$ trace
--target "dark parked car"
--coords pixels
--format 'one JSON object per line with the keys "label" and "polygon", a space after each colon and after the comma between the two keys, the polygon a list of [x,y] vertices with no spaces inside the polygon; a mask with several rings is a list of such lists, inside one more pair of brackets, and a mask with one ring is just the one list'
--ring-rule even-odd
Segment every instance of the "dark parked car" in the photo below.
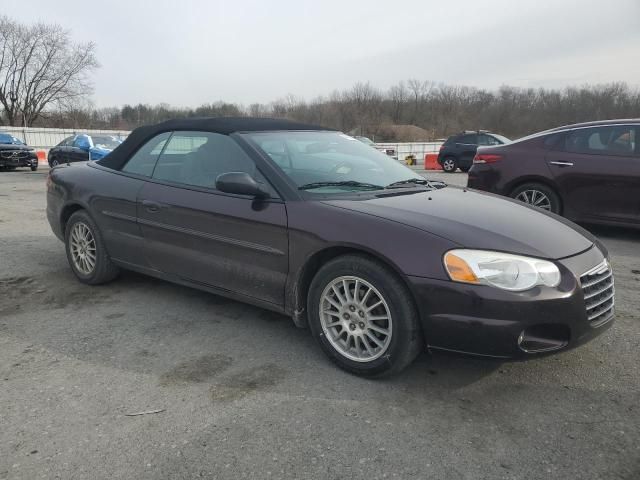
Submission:
{"label": "dark parked car", "polygon": [[176,120],[136,129],[121,146],[101,161],[53,168],[48,175],[47,216],[54,233],[64,242],[70,266],[81,283],[98,284],[114,279],[122,267],[225,296],[290,315],[298,327],[308,326],[326,354],[342,368],[368,377],[396,372],[407,366],[424,347],[503,358],[524,358],[580,345],[607,329],[613,317],[613,279],[605,248],[591,235],[572,223],[521,203],[426,180],[387,156],[342,133],[283,120],[216,118]]}
{"label": "dark parked car", "polygon": [[640,227],[640,120],[614,120],[579,124],[562,127],[529,136],[504,146],[479,149],[469,176],[468,187],[515,198],[524,202],[564,216],[577,222],[615,224]]}
{"label": "dark parked car", "polygon": [[466,131],[449,137],[441,147],[438,156],[438,162],[446,173],[452,173],[459,169],[464,172],[468,172],[473,163],[473,159],[479,146],[484,146],[501,145],[510,142],[509,138],[486,131]]}
{"label": "dark parked car", "polygon": [[0,133],[0,170],[14,170],[21,167],[29,167],[32,171],[36,171],[38,167],[38,160],[36,150],[24,144],[21,140],[14,136],[6,133]]}
{"label": "dark parked car", "polygon": [[119,138],[111,135],[92,135],[80,134],[66,138],[61,142],[50,150],[48,156],[48,162],[51,167],[56,166],[63,163],[67,163],[92,160],[93,161],[101,159],[122,143]]}

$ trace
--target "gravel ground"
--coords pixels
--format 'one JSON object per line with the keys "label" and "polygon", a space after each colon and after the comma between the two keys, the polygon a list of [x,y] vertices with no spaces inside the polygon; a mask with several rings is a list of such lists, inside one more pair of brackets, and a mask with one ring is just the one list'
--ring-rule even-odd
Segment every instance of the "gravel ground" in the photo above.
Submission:
{"label": "gravel ground", "polygon": [[[107,286],[89,287],[76,281],[68,268],[62,244],[51,233],[45,219],[45,171],[0,173],[0,479],[75,478],[156,479],[163,478],[446,479],[640,479],[640,316],[636,309],[640,294],[640,232],[618,229],[593,229],[610,249],[616,275],[618,313],[615,327],[594,341],[574,351],[526,362],[509,363],[424,353],[406,373],[386,381],[368,381],[342,372],[328,362],[305,330],[296,329],[288,318],[223,298],[130,273]],[[428,174],[464,185],[464,174]],[[125,414],[162,409],[159,413],[135,416]]]}

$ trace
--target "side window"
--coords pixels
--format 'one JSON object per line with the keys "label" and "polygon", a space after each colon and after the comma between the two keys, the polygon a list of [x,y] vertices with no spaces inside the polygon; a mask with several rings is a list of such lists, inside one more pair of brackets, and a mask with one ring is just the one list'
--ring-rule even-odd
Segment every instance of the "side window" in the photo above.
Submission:
{"label": "side window", "polygon": [[66,138],[57,145],[58,146],[68,146],[72,145],[75,137],[71,136],[73,137],[68,137]]}
{"label": "side window", "polygon": [[488,146],[499,145],[501,144],[497,139],[489,135],[488,135],[483,134],[478,136],[478,145],[484,146]]}
{"label": "side window", "polygon": [[465,135],[460,138],[458,143],[464,144],[473,145],[477,144],[477,135]]}
{"label": "side window", "polygon": [[153,173],[153,178],[166,181],[199,187],[214,188],[217,177],[221,174],[232,172],[247,172],[259,181],[264,182],[263,177],[257,171],[255,164],[234,140],[230,136],[208,132],[195,132],[175,131],[160,157]]}
{"label": "side window", "polygon": [[122,171],[144,176],[151,177],[153,171],[157,160],[164,146],[171,135],[171,132],[165,132],[154,137],[142,146],[127,162],[123,167]]}
{"label": "side window", "polygon": [[557,149],[559,144],[561,145],[561,139],[563,138],[564,134],[565,133],[555,133],[557,134],[552,134],[547,136],[544,140],[544,144],[545,148],[550,149]]}
{"label": "side window", "polygon": [[634,126],[609,126],[605,127],[588,128],[575,130],[567,136],[565,144],[565,150],[569,152],[602,155],[633,155],[636,148],[636,130]]}

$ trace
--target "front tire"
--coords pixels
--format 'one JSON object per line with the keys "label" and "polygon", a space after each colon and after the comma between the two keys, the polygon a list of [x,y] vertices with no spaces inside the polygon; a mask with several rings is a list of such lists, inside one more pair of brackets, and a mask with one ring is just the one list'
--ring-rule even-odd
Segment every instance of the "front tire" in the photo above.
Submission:
{"label": "front tire", "polygon": [[93,285],[105,283],[114,279],[119,274],[119,268],[110,260],[98,227],[88,213],[84,210],[79,210],[72,214],[67,223],[65,230],[65,242],[67,258],[74,274],[82,283]]}
{"label": "front tire", "polygon": [[454,173],[458,167],[458,163],[456,159],[453,157],[447,157],[443,160],[442,164],[443,170],[447,173]]}
{"label": "front tire", "polygon": [[59,165],[59,163],[58,159],[54,157],[54,158],[49,161],[50,167],[52,168]]}
{"label": "front tire", "polygon": [[410,365],[424,345],[419,324],[419,317],[412,298],[406,287],[393,271],[368,257],[357,255],[346,255],[335,258],[320,268],[313,280],[309,289],[307,305],[311,332],[326,355],[341,368],[351,373],[368,377],[377,377],[395,374]]}
{"label": "front tire", "polygon": [[34,165],[30,166],[31,171],[37,171],[38,167],[37,165]]}
{"label": "front tire", "polygon": [[561,214],[561,202],[559,196],[552,188],[540,183],[527,183],[516,188],[510,195],[513,198],[529,205],[537,207],[556,214]]}

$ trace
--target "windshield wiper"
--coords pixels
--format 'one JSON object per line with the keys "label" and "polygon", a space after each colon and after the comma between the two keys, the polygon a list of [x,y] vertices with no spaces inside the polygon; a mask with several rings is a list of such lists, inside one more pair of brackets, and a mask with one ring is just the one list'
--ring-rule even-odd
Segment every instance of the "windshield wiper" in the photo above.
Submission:
{"label": "windshield wiper", "polygon": [[352,180],[346,181],[334,181],[316,182],[305,184],[297,188],[300,190],[307,190],[325,187],[329,187],[333,186],[340,187],[352,187],[365,188],[375,190],[381,190],[386,188],[382,186],[369,183],[356,181]]}
{"label": "windshield wiper", "polygon": [[445,182],[429,180],[422,178],[409,178],[411,179],[402,180],[394,182],[386,186],[387,189],[392,188],[399,188],[405,185],[409,185],[413,184],[418,185],[423,185],[429,188],[434,189],[438,189],[446,187],[447,185]]}

